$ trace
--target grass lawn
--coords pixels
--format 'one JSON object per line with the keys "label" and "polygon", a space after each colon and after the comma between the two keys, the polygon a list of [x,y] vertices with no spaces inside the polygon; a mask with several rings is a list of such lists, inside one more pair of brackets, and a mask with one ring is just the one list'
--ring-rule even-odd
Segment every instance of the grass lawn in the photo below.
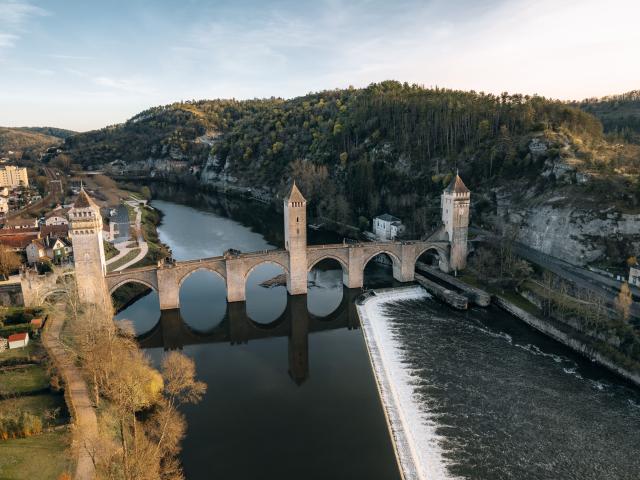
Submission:
{"label": "grass lawn", "polygon": [[66,430],[61,430],[27,438],[0,441],[0,480],[24,480],[28,479],[49,480],[56,480],[62,472],[71,472],[73,468],[70,452],[71,433]]}
{"label": "grass lawn", "polygon": [[44,350],[39,340],[30,338],[30,342],[26,347],[8,350],[0,352],[0,363],[10,359],[13,360],[17,359],[24,362],[40,359],[44,354]]}
{"label": "grass lawn", "polygon": [[105,241],[104,244],[105,260],[108,260],[118,255],[119,251],[117,248],[110,243]]}
{"label": "grass lawn", "polygon": [[112,263],[108,265],[107,270],[111,272],[132,260],[140,253],[140,248],[135,248],[130,251],[125,255],[119,259]]}
{"label": "grass lawn", "polygon": [[39,365],[30,365],[26,367],[14,370],[0,371],[0,395],[25,393],[45,388],[49,386],[49,377],[43,367]]}
{"label": "grass lawn", "polygon": [[[19,397],[0,401],[0,411],[12,412],[21,411],[27,412],[34,415],[41,416],[48,410],[51,412],[58,410],[58,414],[52,424],[57,425],[68,423],[69,417],[63,394],[43,394],[39,395]],[[51,426],[50,422],[47,426]]]}

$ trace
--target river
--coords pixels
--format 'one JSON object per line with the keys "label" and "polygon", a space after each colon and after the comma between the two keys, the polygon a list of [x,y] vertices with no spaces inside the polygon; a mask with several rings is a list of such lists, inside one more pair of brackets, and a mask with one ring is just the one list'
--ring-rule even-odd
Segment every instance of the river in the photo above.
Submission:
{"label": "river", "polygon": [[[187,478],[282,479],[398,479],[399,474],[363,338],[351,304],[357,292],[342,289],[340,266],[327,264],[311,271],[309,293],[306,297],[287,297],[284,287],[265,288],[259,284],[282,272],[277,266],[263,265],[248,278],[246,304],[226,305],[223,281],[208,272],[197,271],[184,282],[180,295],[181,310],[160,316],[156,293],[148,294],[117,315],[131,320],[153,360],[158,361],[165,348],[180,348],[195,360],[199,377],[209,385],[203,402],[185,409],[189,428],[183,444],[182,460]],[[431,299],[390,304],[384,311],[402,367],[411,374],[410,401],[433,422],[437,452],[449,478],[488,479],[638,479],[640,468],[640,393],[610,374],[495,308],[456,312]],[[257,204],[212,195],[187,193],[178,189],[156,190],[153,205],[165,213],[159,234],[178,260],[218,255],[228,248],[251,251],[282,245],[282,218]],[[392,282],[390,274],[378,266],[367,266],[365,281],[370,286],[389,286]],[[310,244],[337,240],[334,236],[310,231]],[[411,420],[417,425],[425,420],[419,416]]]}
{"label": "river", "polygon": [[[236,479],[399,479],[394,453],[352,299],[358,293],[342,288],[340,265],[323,265],[311,272],[309,292],[306,297],[288,297],[283,286],[264,288],[259,284],[283,272],[279,267],[266,264],[253,271],[248,279],[246,308],[227,307],[223,281],[209,272],[199,271],[187,278],[180,289],[180,316],[160,315],[157,293],[148,294],[118,314],[117,318],[131,320],[155,362],[160,359],[165,347],[180,348],[196,362],[198,377],[209,385],[202,403],[184,409],[188,425],[181,458],[187,479],[231,478]],[[157,193],[152,205],[165,214],[158,234],[179,260],[220,255],[228,248],[250,251],[269,249],[282,244],[282,218],[261,205],[237,201],[214,195],[186,195],[168,188]],[[309,241],[319,243],[338,240],[333,234],[310,232]],[[386,271],[377,268],[368,279],[385,281]]]}

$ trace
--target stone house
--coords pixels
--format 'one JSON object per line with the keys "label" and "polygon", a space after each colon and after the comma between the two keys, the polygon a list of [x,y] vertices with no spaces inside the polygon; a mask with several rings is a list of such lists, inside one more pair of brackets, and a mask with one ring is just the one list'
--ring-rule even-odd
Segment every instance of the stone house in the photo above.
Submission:
{"label": "stone house", "polygon": [[46,256],[46,247],[44,243],[43,239],[38,238],[33,240],[29,243],[25,249],[27,258],[27,263],[32,266]]}
{"label": "stone house", "polygon": [[61,207],[59,207],[48,213],[45,217],[45,225],[49,226],[53,226],[68,225],[68,220],[66,215],[68,210]]}
{"label": "stone house", "polygon": [[43,259],[47,258],[58,264],[67,259],[72,253],[72,246],[70,240],[64,237],[58,237],[49,236],[33,240],[26,248],[27,262],[32,265]]}
{"label": "stone house", "polygon": [[389,214],[385,213],[385,214],[374,217],[373,222],[373,232],[377,240],[384,241],[392,241],[396,239],[398,235],[404,231],[404,226],[400,219]]}

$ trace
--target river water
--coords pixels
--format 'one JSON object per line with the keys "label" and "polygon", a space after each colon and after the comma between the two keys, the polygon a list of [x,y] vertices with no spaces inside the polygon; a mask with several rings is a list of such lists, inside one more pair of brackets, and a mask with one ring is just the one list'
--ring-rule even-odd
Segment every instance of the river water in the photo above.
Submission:
{"label": "river water", "polygon": [[[133,322],[143,345],[157,362],[165,348],[180,348],[196,361],[199,377],[209,385],[204,402],[184,409],[189,426],[181,455],[187,478],[282,479],[398,479],[399,475],[358,320],[353,311],[355,292],[343,289],[338,265],[322,265],[310,273],[309,294],[305,297],[287,297],[284,287],[263,288],[260,283],[282,272],[276,266],[263,265],[248,278],[246,304],[226,305],[223,281],[207,272],[196,272],[181,286],[181,310],[160,315],[156,293],[143,297],[118,315]],[[489,479],[640,479],[640,392],[497,309],[474,309],[460,314],[431,299],[391,304],[384,309],[403,366],[411,375],[411,401],[434,422],[439,454],[448,478]],[[282,219],[258,205],[206,194],[187,194],[179,190],[159,190],[153,204],[165,214],[159,234],[178,260],[218,255],[228,248],[250,251],[282,245]],[[391,285],[390,274],[379,267],[367,267],[365,282],[372,286]],[[330,235],[310,232],[310,244],[337,240]]]}
{"label": "river water", "polygon": [[[394,453],[352,299],[361,292],[343,289],[340,265],[322,265],[311,272],[308,296],[288,297],[283,286],[264,288],[259,284],[283,272],[279,267],[267,264],[255,269],[248,279],[246,304],[226,304],[223,280],[206,271],[197,271],[185,280],[180,291],[180,312],[160,313],[157,294],[152,291],[118,314],[117,318],[132,321],[142,344],[155,361],[159,361],[165,348],[180,348],[196,362],[198,377],[209,385],[207,393],[201,404],[185,408],[188,427],[181,457],[187,479],[381,479],[399,479]],[[282,218],[258,204],[233,201],[214,195],[185,195],[181,190],[162,189],[152,204],[165,214],[159,232],[161,240],[170,246],[176,259],[181,260],[221,255],[228,247],[250,252],[282,245]],[[320,243],[341,241],[331,234],[310,232],[309,242]],[[376,269],[368,281],[389,280],[386,272]]]}

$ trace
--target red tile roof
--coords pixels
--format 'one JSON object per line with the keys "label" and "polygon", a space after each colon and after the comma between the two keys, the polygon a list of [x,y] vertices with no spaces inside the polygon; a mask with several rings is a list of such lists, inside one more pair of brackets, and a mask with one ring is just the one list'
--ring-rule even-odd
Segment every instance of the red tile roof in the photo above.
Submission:
{"label": "red tile roof", "polygon": [[25,332],[23,333],[19,333],[13,334],[8,337],[8,341],[11,342],[25,340],[27,337],[27,333]]}

